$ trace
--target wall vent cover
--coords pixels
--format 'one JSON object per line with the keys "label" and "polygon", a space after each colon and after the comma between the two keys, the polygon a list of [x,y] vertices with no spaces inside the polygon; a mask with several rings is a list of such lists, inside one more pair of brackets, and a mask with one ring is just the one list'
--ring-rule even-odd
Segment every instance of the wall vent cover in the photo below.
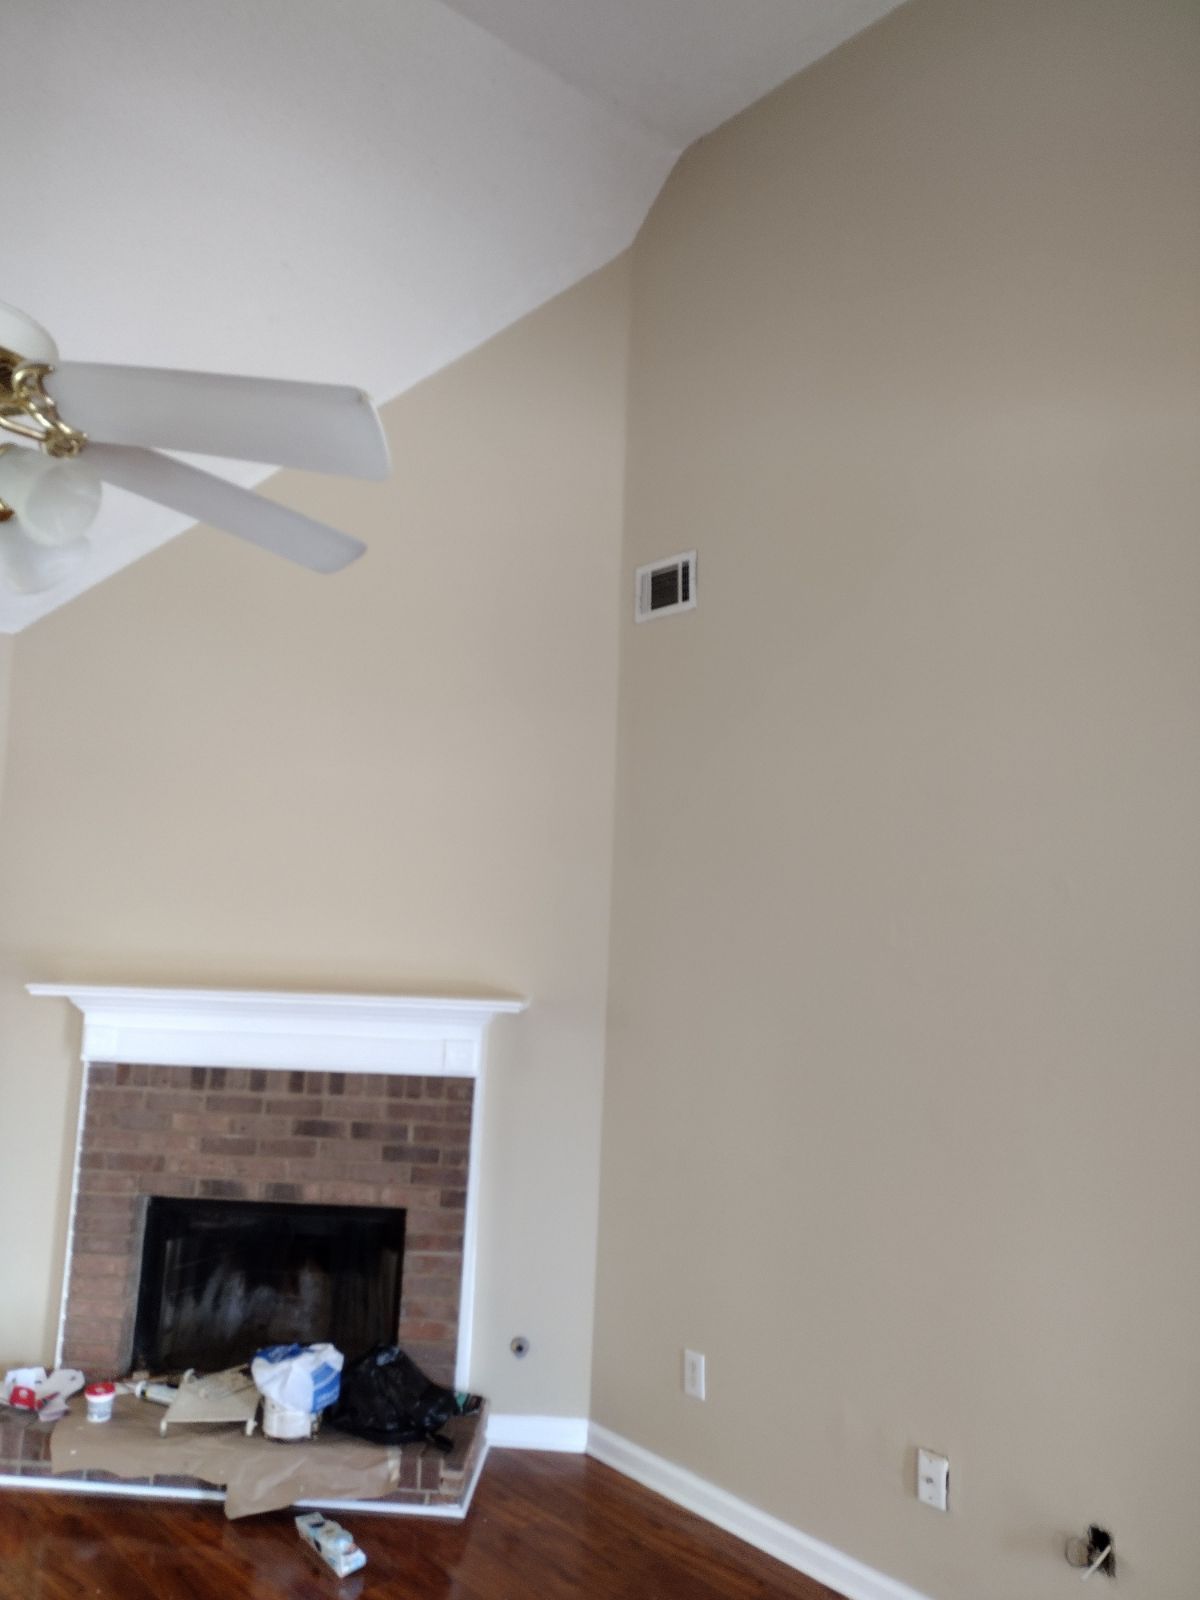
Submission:
{"label": "wall vent cover", "polygon": [[639,567],[635,574],[635,622],[641,622],[694,608],[697,602],[696,579],[696,552],[692,551]]}

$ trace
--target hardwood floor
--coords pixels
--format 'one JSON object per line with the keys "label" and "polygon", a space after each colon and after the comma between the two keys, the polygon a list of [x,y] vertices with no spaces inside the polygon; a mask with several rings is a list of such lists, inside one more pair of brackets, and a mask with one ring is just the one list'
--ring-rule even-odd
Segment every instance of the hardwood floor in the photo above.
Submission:
{"label": "hardwood floor", "polygon": [[228,1523],[219,1507],[40,1494],[0,1493],[0,1600],[157,1600],[178,1596],[188,1600],[382,1600],[677,1600],[837,1600],[829,1591],[585,1457],[493,1450],[465,1524],[347,1514],[346,1522],[369,1556],[364,1571],[341,1583],[302,1548],[288,1512]]}

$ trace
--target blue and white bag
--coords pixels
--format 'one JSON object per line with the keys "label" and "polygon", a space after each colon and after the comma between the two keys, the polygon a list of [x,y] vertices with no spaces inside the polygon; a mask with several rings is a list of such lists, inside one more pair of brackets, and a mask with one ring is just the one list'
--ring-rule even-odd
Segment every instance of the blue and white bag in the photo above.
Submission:
{"label": "blue and white bag", "polygon": [[266,1347],[256,1353],[251,1364],[251,1374],[260,1393],[281,1409],[311,1416],[324,1410],[337,1401],[344,1358],[342,1353],[330,1342],[308,1345],[295,1344]]}

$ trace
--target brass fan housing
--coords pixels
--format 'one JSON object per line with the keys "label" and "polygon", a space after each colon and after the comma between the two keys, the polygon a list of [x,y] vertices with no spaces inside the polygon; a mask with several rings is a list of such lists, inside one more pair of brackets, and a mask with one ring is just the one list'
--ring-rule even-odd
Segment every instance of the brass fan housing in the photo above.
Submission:
{"label": "brass fan housing", "polygon": [[[48,363],[31,361],[0,346],[0,428],[34,442],[47,454],[57,459],[70,459],[78,456],[87,442],[86,435],[62,420],[52,397],[45,391],[44,380],[55,369]],[[6,522],[15,515],[12,509],[0,498],[0,522]],[[11,446],[0,446],[0,452],[7,450]]]}

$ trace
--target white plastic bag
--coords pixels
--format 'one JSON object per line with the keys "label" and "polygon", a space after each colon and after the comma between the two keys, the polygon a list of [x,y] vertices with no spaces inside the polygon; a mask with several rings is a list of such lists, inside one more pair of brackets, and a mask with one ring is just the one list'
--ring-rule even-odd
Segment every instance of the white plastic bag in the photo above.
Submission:
{"label": "white plastic bag", "polygon": [[251,1364],[251,1374],[260,1393],[283,1409],[310,1414],[320,1412],[335,1402],[339,1393],[343,1354],[331,1343],[307,1345],[298,1344],[267,1347],[257,1352]]}
{"label": "white plastic bag", "polygon": [[47,1382],[47,1373],[45,1367],[14,1368],[6,1372],[3,1383],[2,1396],[7,1403],[14,1387],[27,1387],[36,1390]]}
{"label": "white plastic bag", "polygon": [[84,1373],[74,1369],[57,1368],[48,1375],[44,1367],[14,1368],[6,1372],[0,1388],[0,1398],[7,1404],[14,1388],[20,1386],[33,1389],[40,1414],[45,1421],[53,1421],[67,1414],[66,1400],[83,1389],[85,1382]]}

